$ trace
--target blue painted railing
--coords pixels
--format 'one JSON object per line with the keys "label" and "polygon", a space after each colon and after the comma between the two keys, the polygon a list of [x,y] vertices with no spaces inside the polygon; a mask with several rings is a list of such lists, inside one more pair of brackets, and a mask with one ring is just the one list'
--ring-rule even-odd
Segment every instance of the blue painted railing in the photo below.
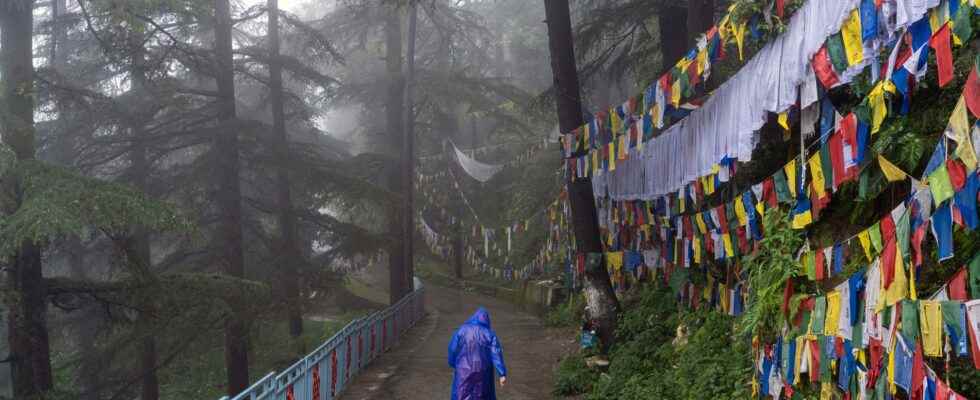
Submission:
{"label": "blue painted railing", "polygon": [[243,392],[233,398],[225,396],[219,400],[335,400],[359,372],[381,354],[392,348],[401,336],[424,316],[424,287],[417,277],[414,281],[415,290],[394,305],[365,317],[351,322],[315,350],[280,373],[270,372]]}

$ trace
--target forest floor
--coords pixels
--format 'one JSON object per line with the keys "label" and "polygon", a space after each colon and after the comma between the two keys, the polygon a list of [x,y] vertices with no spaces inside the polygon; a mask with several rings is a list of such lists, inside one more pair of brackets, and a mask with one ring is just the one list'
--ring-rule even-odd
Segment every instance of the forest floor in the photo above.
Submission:
{"label": "forest floor", "polygon": [[450,397],[452,370],[447,364],[447,346],[456,328],[482,305],[490,312],[492,325],[502,344],[509,374],[507,384],[504,388],[497,387],[497,398],[503,400],[545,399],[552,398],[553,370],[561,356],[575,349],[574,334],[567,328],[547,328],[540,318],[521,310],[514,304],[473,292],[429,284],[426,288],[426,304],[428,315],[419,325],[410,330],[393,350],[383,355],[356,378],[354,382],[340,398],[347,400],[385,400],[440,399]]}

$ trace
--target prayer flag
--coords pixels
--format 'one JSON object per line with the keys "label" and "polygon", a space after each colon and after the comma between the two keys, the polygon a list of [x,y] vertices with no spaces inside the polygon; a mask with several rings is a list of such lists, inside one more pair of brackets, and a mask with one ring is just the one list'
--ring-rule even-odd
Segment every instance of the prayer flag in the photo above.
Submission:
{"label": "prayer flag", "polygon": [[973,68],[970,73],[963,91],[963,96],[970,111],[974,117],[980,118],[980,80],[978,77],[977,68]]}
{"label": "prayer flag", "polygon": [[846,54],[848,66],[854,66],[863,61],[863,49],[861,19],[860,14],[858,9],[853,9],[847,21],[842,25],[841,34]]}
{"label": "prayer flag", "polygon": [[944,162],[943,164],[929,175],[928,179],[931,192],[932,192],[935,204],[940,204],[953,197],[954,193],[946,165]]}
{"label": "prayer flag", "polygon": [[828,37],[825,43],[831,63],[837,73],[842,73],[848,69],[848,59],[841,31]]}
{"label": "prayer flag", "polygon": [[889,182],[895,182],[900,181],[906,179],[908,175],[906,173],[879,154],[878,157],[879,166],[881,169],[884,175]]}
{"label": "prayer flag", "polygon": [[935,32],[929,40],[929,44],[935,51],[937,63],[938,79],[940,87],[946,86],[953,78],[953,63],[951,49],[949,24],[945,23],[939,30]]}
{"label": "prayer flag", "polygon": [[818,52],[814,56],[811,62],[812,68],[815,74],[820,81],[824,88],[829,89],[833,87],[839,83],[839,78],[834,70],[830,59],[829,52],[826,46],[822,46]]}
{"label": "prayer flag", "polygon": [[818,198],[825,197],[825,188],[824,171],[822,165],[820,154],[813,154],[808,161],[808,162],[813,184],[813,187],[816,192]]}

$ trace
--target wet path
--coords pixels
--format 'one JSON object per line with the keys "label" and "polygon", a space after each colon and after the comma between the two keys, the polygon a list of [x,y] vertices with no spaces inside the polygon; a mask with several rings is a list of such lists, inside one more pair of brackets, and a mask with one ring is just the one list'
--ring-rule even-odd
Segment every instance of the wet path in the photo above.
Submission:
{"label": "wet path", "polygon": [[496,389],[499,400],[551,399],[552,371],[559,357],[573,345],[568,330],[547,329],[537,317],[519,310],[512,304],[476,293],[428,285],[426,289],[428,317],[411,330],[393,350],[383,355],[356,378],[352,386],[340,398],[344,400],[431,400],[449,399],[452,370],[447,366],[446,354],[448,343],[455,329],[480,306],[486,307],[491,315],[492,325],[502,343],[509,376],[507,386]]}

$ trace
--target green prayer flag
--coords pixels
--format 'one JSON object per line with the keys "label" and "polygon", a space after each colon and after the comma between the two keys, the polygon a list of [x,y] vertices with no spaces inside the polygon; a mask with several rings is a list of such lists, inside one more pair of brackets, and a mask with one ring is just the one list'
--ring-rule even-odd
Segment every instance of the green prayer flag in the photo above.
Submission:
{"label": "green prayer flag", "polygon": [[813,252],[805,252],[802,258],[804,271],[806,275],[810,281],[816,281],[815,270],[815,257]]}
{"label": "green prayer flag", "polygon": [[965,327],[961,325],[961,321],[960,317],[962,312],[961,302],[957,301],[941,301],[941,307],[944,324],[949,327],[956,333],[957,337],[963,337]]}
{"label": "green prayer flag", "polygon": [[869,175],[871,170],[870,168],[864,168],[859,174],[859,178],[858,195],[859,199],[866,199],[868,195],[870,183],[870,179]]}
{"label": "green prayer flag", "polygon": [[970,292],[970,298],[975,299],[980,298],[980,253],[977,253],[969,263],[968,268],[968,273]]}
{"label": "green prayer flag", "polygon": [[828,143],[824,143],[821,147],[819,151],[822,172],[824,177],[824,189],[832,192],[834,179],[833,166],[830,153],[830,147]]}
{"label": "green prayer flag", "polygon": [[934,199],[934,203],[938,205],[953,197],[954,192],[945,162],[943,164],[929,175],[928,180],[931,191]]}
{"label": "green prayer flag", "polygon": [[[970,15],[973,11],[971,7],[961,4],[955,16],[953,16],[953,34],[957,36],[964,43],[968,42],[972,36],[972,27]],[[955,2],[959,0],[951,0]]]}
{"label": "green prayer flag", "polygon": [[877,222],[869,228],[869,237],[876,254],[880,254],[883,247],[883,245],[880,230],[880,222]]}
{"label": "green prayer flag", "polygon": [[823,332],[824,328],[824,321],[826,317],[826,309],[827,305],[825,296],[821,296],[816,298],[815,305],[812,317],[812,327],[811,332],[816,333]]}
{"label": "green prayer flag", "polygon": [[847,70],[848,66],[842,35],[839,32],[827,38],[826,43],[828,54],[836,72],[839,74]]}
{"label": "green prayer flag", "polygon": [[823,383],[832,383],[835,379],[831,371],[831,360],[829,353],[833,353],[826,348],[830,345],[827,340],[827,336],[821,335],[818,338],[820,350],[820,381]]}
{"label": "green prayer flag", "polygon": [[896,243],[904,260],[908,260],[910,258],[909,247],[910,229],[909,212],[905,212],[899,220],[895,221],[896,225]]}
{"label": "green prayer flag", "polygon": [[777,199],[779,203],[790,203],[794,200],[791,195],[787,181],[787,178],[784,171],[781,168],[773,177],[775,189],[777,195]]}
{"label": "green prayer flag", "polygon": [[918,337],[920,331],[919,326],[919,311],[918,302],[915,300],[903,299],[901,302],[901,320],[900,325],[902,334],[907,343],[915,343]]}

